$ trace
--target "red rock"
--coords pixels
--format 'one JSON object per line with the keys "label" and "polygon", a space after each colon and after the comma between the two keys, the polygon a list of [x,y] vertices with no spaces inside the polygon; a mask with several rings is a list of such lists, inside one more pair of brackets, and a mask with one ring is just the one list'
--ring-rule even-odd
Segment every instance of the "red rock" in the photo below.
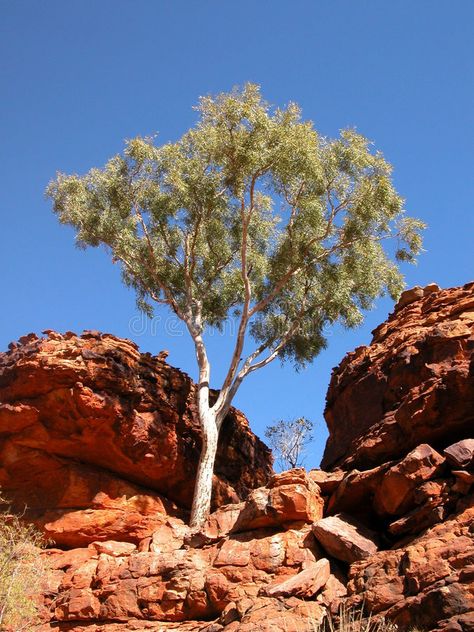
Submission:
{"label": "red rock", "polygon": [[[252,491],[236,519],[231,531],[235,533],[264,527],[275,526],[288,522],[296,521],[313,522],[320,519],[323,514],[324,501],[317,486],[306,473],[302,471],[295,477],[294,470],[292,474],[279,475],[270,481],[271,488],[259,488]],[[297,481],[288,484],[288,480]]]}
{"label": "red rock", "polygon": [[439,473],[445,459],[427,444],[422,444],[412,451],[401,461],[389,469],[384,475],[375,495],[375,506],[379,514],[398,515],[403,514],[413,503],[413,495],[417,485],[434,477]]}
{"label": "red rock", "polygon": [[474,473],[468,472],[464,470],[453,470],[452,473],[455,477],[470,485],[474,483]]}
{"label": "red rock", "polygon": [[421,286],[416,286],[403,292],[402,293],[395,307],[395,310],[398,310],[402,309],[408,305],[423,298],[424,294],[424,290]]}
{"label": "red rock", "polygon": [[[48,536],[63,546],[81,546],[97,539],[126,539],[136,543],[157,526],[154,516],[161,513],[182,516],[165,497],[185,508],[190,506],[200,446],[200,431],[196,413],[193,383],[188,376],[167,364],[162,358],[140,353],[132,342],[96,332],[87,332],[79,337],[71,333],[63,335],[50,332],[45,340],[33,335],[23,338],[6,353],[0,353],[0,485],[18,511],[28,507],[28,515],[46,528]],[[233,408],[224,423],[214,477],[214,506],[245,498],[251,489],[266,483],[271,473],[270,452],[251,432],[244,416]]]}
{"label": "red rock", "polygon": [[443,523],[434,526],[404,546],[387,551],[381,551],[367,559],[352,565],[350,569],[348,588],[349,596],[347,607],[363,603],[369,611],[382,614],[397,623],[402,629],[416,625],[423,629],[436,629],[440,621],[474,611],[474,595],[472,591],[472,581],[469,576],[463,577],[461,570],[474,562],[474,498],[466,499],[467,507]]}
{"label": "red rock", "polygon": [[181,520],[169,517],[159,527],[155,527],[146,550],[157,553],[169,553],[181,549],[183,546],[185,538],[189,531],[187,526],[183,524]]}
{"label": "red rock", "polygon": [[265,594],[272,597],[285,597],[296,596],[309,599],[313,597],[324,587],[330,576],[330,565],[327,559],[323,558],[315,562],[307,564],[305,568],[297,574],[285,580],[272,584],[265,588]]}
{"label": "red rock", "polygon": [[[137,550],[134,545],[118,542],[95,542],[87,548],[63,552],[44,552],[59,575],[49,588],[48,597],[55,605],[55,618],[61,625],[70,620],[84,620],[89,625],[95,621],[106,620],[111,624],[127,619],[158,620],[167,623],[223,616],[227,626],[237,610],[240,618],[257,603],[261,605],[265,597],[259,595],[272,583],[282,583],[297,575],[299,583],[308,573],[299,576],[301,570],[311,568],[311,583],[304,591],[301,582],[292,592],[309,594],[316,589],[314,570],[322,571],[318,581],[322,581],[325,563],[317,562],[318,549],[309,524],[297,523],[299,527],[282,531],[267,529],[232,535],[202,549],[182,548],[183,540],[178,519],[173,519],[172,532],[167,547],[164,541],[166,532],[160,533],[157,539],[147,539],[149,550]],[[303,616],[299,611],[303,603],[299,599],[294,606],[291,621],[303,621]],[[84,594],[83,600],[78,600],[79,591]]]}
{"label": "red rock", "polygon": [[[52,568],[44,584],[43,632],[125,632],[143,630],[190,632],[303,632],[322,622],[328,610],[335,614],[342,600],[346,607],[364,604],[378,616],[395,621],[402,630],[417,626],[422,629],[466,632],[472,627],[474,566],[474,498],[467,495],[472,486],[472,473],[456,465],[453,471],[427,442],[440,451],[472,433],[471,391],[473,335],[474,309],[474,284],[461,290],[443,291],[431,286],[424,289],[422,300],[406,296],[389,322],[376,329],[372,346],[357,350],[338,374],[338,396],[349,417],[341,431],[342,451],[336,458],[342,468],[332,473],[295,469],[271,476],[243,501],[227,503],[212,513],[202,533],[190,535],[184,512],[153,485],[147,487],[141,478],[150,453],[144,444],[153,440],[151,428],[170,430],[176,451],[168,462],[173,476],[185,450],[179,441],[195,441],[187,423],[173,426],[173,409],[181,420],[188,414],[188,399],[179,397],[178,377],[161,359],[153,359],[159,374],[161,426],[150,420],[155,403],[141,371],[129,384],[114,367],[114,355],[97,354],[107,360],[70,358],[68,345],[119,345],[91,332],[80,338],[50,334],[54,375],[66,384],[49,403],[54,425],[48,426],[42,394],[32,390],[33,397],[4,402],[0,414],[12,433],[1,435],[2,476],[31,482],[31,473],[12,466],[18,459],[35,466],[31,441],[37,446],[43,432],[53,436],[54,458],[38,480],[49,479],[41,488],[51,495],[51,506],[39,516],[66,542],[81,541],[87,548],[42,553]],[[58,452],[60,446],[70,449],[70,439],[60,424],[60,408],[69,432],[85,446],[83,418],[105,431],[107,450],[118,437],[104,410],[104,392],[116,418],[143,444],[143,454],[128,471],[112,471]],[[22,358],[9,372],[12,385],[18,382],[18,366],[46,365],[48,353],[43,347],[41,363],[37,360],[38,338],[31,335],[10,350]],[[238,484],[221,470],[216,481],[216,499],[237,500]],[[331,571],[324,586],[315,589],[315,567]],[[138,417],[126,418],[123,411],[129,395]],[[48,383],[48,369],[37,370],[37,384]],[[118,463],[125,463],[122,444],[116,446]],[[53,345],[65,345],[64,359]],[[140,372],[147,363],[136,357]],[[79,380],[76,368],[86,363]],[[329,555],[347,563],[339,566]],[[70,384],[73,373],[80,386]],[[321,520],[325,495],[326,512]]]}
{"label": "red rock", "polygon": [[443,497],[447,497],[448,493],[448,487],[446,481],[439,479],[437,480],[433,480],[423,483],[416,488],[413,495],[414,501],[417,505],[421,505],[436,498]]}
{"label": "red rock", "polygon": [[129,496],[111,498],[105,494],[99,494],[92,500],[90,508],[76,511],[64,509],[56,511],[48,511],[34,521],[41,527],[47,537],[58,545],[69,547],[84,546],[96,540],[106,540],[114,538],[136,543],[160,529],[168,520],[167,506],[169,513],[176,515],[183,515],[177,508],[170,503],[166,503],[156,494],[133,493]]}
{"label": "red rock", "polygon": [[75,620],[88,619],[93,619],[97,617],[100,610],[100,606],[97,599],[90,590],[83,588],[74,588],[69,591],[67,601],[64,603],[59,602],[55,610],[55,616],[59,619],[64,620],[71,619]]}
{"label": "red rock", "polygon": [[388,528],[390,534],[398,536],[409,533],[416,534],[433,525],[443,521],[446,513],[445,508],[442,506],[440,498],[430,501],[410,512],[405,516],[391,523]]}
{"label": "red rock", "polygon": [[136,550],[137,547],[134,544],[125,542],[108,541],[106,542],[94,542],[89,546],[100,554],[106,554],[115,557],[120,557],[129,555]]}
{"label": "red rock", "polygon": [[345,473],[341,470],[334,472],[326,472],[320,469],[311,469],[308,474],[313,481],[318,485],[323,495],[329,495],[335,492],[344,477]]}
{"label": "red rock", "polygon": [[324,503],[317,487],[309,484],[307,485],[296,484],[294,485],[282,485],[270,490],[268,512],[277,516],[279,523],[295,521],[299,521],[312,522],[321,518],[323,514]]}
{"label": "red rock", "polygon": [[449,463],[458,468],[467,468],[474,463],[474,439],[465,439],[447,447],[443,452]]}
{"label": "red rock", "polygon": [[209,516],[202,530],[202,536],[209,541],[216,540],[229,534],[233,529],[246,503],[238,503],[236,504],[227,504],[219,508]]}
{"label": "red rock", "polygon": [[249,543],[231,539],[224,541],[218,550],[217,556],[214,561],[214,566],[218,567],[221,566],[248,566],[250,562],[250,547]]}
{"label": "red rock", "polygon": [[361,472],[357,470],[351,471],[345,475],[343,479],[329,499],[327,506],[327,514],[347,513],[355,517],[363,523],[367,524],[372,521],[373,516],[375,513],[372,509],[374,495],[377,491],[386,472],[390,467],[390,463],[368,470]]}
{"label": "red rock", "polygon": [[312,528],[314,535],[323,548],[331,555],[339,560],[351,563],[358,560],[364,559],[372,555],[377,551],[378,547],[375,534],[349,516],[342,514],[337,515],[325,518],[315,523]]}
{"label": "red rock", "polygon": [[262,598],[243,615],[240,621],[235,621],[222,629],[226,632],[274,632],[282,630],[286,632],[309,632],[322,622],[325,616],[325,610],[318,604],[290,597],[291,606],[287,607],[282,601]]}
{"label": "red rock", "polygon": [[331,573],[321,593],[318,597],[322,603],[329,607],[330,606],[332,612],[337,612],[342,599],[347,595],[347,587],[346,589],[347,578],[342,582],[338,577]]}
{"label": "red rock", "polygon": [[321,466],[325,469],[371,468],[390,460],[401,458],[421,443],[442,447],[450,445],[456,439],[468,438],[472,432],[472,411],[474,407],[474,382],[472,378],[472,362],[474,347],[474,282],[461,287],[433,292],[430,286],[423,293],[423,297],[401,308],[400,304],[387,321],[375,330],[370,346],[358,348],[347,356],[333,373],[328,393],[325,415],[329,430],[329,437]]}

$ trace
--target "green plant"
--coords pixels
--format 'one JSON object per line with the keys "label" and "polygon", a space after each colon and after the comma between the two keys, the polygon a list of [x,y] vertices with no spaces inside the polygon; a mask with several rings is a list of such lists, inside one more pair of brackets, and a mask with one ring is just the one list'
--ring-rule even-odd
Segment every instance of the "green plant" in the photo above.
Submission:
{"label": "green plant", "polygon": [[[0,514],[0,630],[15,632],[26,630],[31,630],[37,617],[37,606],[34,598],[39,592],[41,581],[45,573],[45,569],[40,554],[40,549],[45,546],[45,540],[33,525],[25,524],[20,517],[7,510]],[[1,503],[6,502],[0,498]]]}
{"label": "green plant", "polygon": [[[330,141],[319,134],[310,122],[302,121],[299,107],[292,102],[284,109],[270,107],[261,97],[259,87],[248,83],[243,90],[200,99],[198,124],[179,140],[156,147],[153,139],[136,138],[128,141],[123,155],[114,156],[102,169],[93,169],[83,176],[58,174],[47,190],[60,221],[75,228],[78,246],[105,246],[113,261],[121,265],[124,283],[136,290],[139,307],[151,316],[155,305],[166,305],[184,323],[193,342],[199,372],[196,396],[203,441],[190,520],[192,527],[202,527],[210,511],[213,471],[219,434],[236,392],[245,378],[276,359],[293,361],[298,368],[312,361],[325,346],[327,327],[338,322],[349,328],[358,325],[376,298],[387,293],[397,298],[404,284],[396,261],[414,261],[421,248],[422,222],[407,216],[391,178],[391,167],[380,152],[373,152],[369,141],[353,130],[343,130],[339,138]],[[236,334],[226,373],[215,401],[209,400],[211,371],[205,336],[208,327],[222,328],[229,318],[237,319]],[[383,247],[387,239],[393,242],[388,251]]]}

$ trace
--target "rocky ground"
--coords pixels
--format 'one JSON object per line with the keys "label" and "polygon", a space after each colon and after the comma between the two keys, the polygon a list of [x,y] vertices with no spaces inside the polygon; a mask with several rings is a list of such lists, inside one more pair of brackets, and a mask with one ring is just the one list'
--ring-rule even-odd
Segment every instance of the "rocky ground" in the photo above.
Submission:
{"label": "rocky ground", "polygon": [[387,617],[402,630],[413,628],[466,632],[474,630],[474,283],[455,289],[417,288],[404,294],[393,315],[374,332],[373,343],[348,355],[332,375],[326,414],[330,433],[322,470],[271,473],[269,451],[251,434],[244,416],[234,410],[229,416],[215,476],[215,509],[201,533],[190,534],[186,521],[200,441],[193,406],[193,386],[188,377],[167,365],[163,357],[142,356],[130,342],[91,332],[79,337],[48,332],[46,339],[27,336],[0,357],[0,485],[19,506],[27,502],[30,516],[56,544],[44,554],[51,569],[43,595],[43,630],[83,632],[123,632],[131,630],[178,630],[182,632],[305,632],[344,603],[349,607],[362,604],[377,617]]}

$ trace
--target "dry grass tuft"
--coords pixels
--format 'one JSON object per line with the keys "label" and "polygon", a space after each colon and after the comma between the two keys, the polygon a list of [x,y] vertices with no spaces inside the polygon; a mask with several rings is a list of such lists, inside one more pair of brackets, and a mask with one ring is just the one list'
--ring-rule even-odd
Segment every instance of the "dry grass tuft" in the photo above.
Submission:
{"label": "dry grass tuft", "polygon": [[[41,582],[44,577],[46,570],[40,555],[40,549],[46,544],[42,536],[34,526],[23,523],[20,516],[14,515],[7,509],[0,513],[0,631],[19,632],[32,629],[37,618],[38,612],[34,597],[39,593]],[[5,500],[0,497],[0,503],[5,506]]]}
{"label": "dry grass tuft", "polygon": [[311,627],[312,632],[400,632],[397,626],[391,622],[379,617],[375,619],[370,615],[366,615],[363,608],[348,608],[343,604],[339,610],[338,616],[333,619],[330,615],[322,624],[315,624]]}

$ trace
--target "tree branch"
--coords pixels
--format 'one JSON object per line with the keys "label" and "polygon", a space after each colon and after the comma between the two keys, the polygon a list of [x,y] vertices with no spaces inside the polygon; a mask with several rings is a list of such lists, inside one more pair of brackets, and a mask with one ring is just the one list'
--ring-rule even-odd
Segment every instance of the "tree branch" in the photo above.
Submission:
{"label": "tree branch", "polygon": [[[160,279],[155,270],[152,275],[157,281],[160,288],[166,297],[168,303],[179,318],[186,322],[186,317],[180,309],[170,290]],[[137,204],[135,204],[134,209],[136,215],[141,225],[147,243],[149,254],[155,265],[156,270],[158,267],[157,262],[153,247],[146,224]]]}
{"label": "tree branch", "polygon": [[242,196],[241,205],[242,233],[241,248],[241,275],[244,287],[244,302],[233,354],[229,368],[220,391],[218,399],[215,405],[216,411],[220,412],[223,405],[227,397],[228,390],[234,379],[239,366],[245,340],[246,331],[250,316],[249,312],[251,299],[251,286],[248,274],[248,264],[247,260],[248,250],[248,230],[254,208],[254,201],[255,187],[257,180],[262,173],[258,172],[253,175],[250,188],[249,210],[247,214],[245,212],[245,200]]}

